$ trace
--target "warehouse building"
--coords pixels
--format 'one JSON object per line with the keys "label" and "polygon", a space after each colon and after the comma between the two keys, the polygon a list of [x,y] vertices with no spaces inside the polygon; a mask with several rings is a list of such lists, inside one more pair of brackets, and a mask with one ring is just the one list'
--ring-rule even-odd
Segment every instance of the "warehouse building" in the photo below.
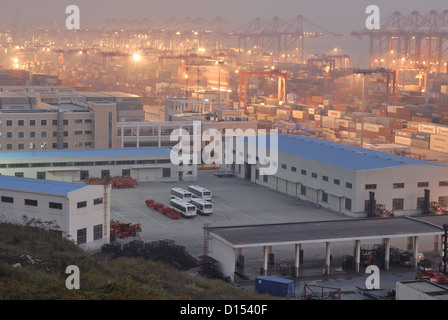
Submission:
{"label": "warehouse building", "polygon": [[99,250],[103,244],[109,243],[110,239],[109,231],[110,227],[110,186],[77,184],[43,180],[13,177],[0,175],[0,189],[1,193],[0,204],[0,216],[6,221],[21,222],[24,215],[29,219],[39,219],[44,222],[53,222],[60,228],[56,231],[61,231],[63,236],[73,240],[83,249],[89,251]]}
{"label": "warehouse building", "polygon": [[171,163],[170,156],[171,150],[163,148],[134,148],[130,149],[100,149],[78,150],[63,150],[2,152],[2,156],[0,160],[0,175],[42,179],[66,182],[84,182],[86,178],[93,177],[118,176],[130,176],[140,182],[161,181],[177,181],[181,179],[187,181],[194,181],[197,177],[196,166],[190,166],[180,171],[178,166]]}
{"label": "warehouse building", "polygon": [[[437,201],[443,206],[448,206],[448,167],[429,162],[347,145],[311,137],[287,135],[279,135],[278,142],[278,153],[277,174],[260,176],[260,161],[254,164],[255,157],[248,154],[244,151],[233,149],[235,153],[240,152],[239,156],[244,156],[244,164],[228,164],[223,166],[234,171],[240,177],[289,195],[295,197],[312,202],[328,209],[354,217],[366,217],[371,192],[373,192],[377,204],[383,204],[397,215],[421,214],[425,203],[425,190],[429,190],[429,201]],[[255,143],[255,138],[250,138],[249,143]],[[267,154],[263,151],[257,154]],[[246,150],[248,143],[246,139]]]}

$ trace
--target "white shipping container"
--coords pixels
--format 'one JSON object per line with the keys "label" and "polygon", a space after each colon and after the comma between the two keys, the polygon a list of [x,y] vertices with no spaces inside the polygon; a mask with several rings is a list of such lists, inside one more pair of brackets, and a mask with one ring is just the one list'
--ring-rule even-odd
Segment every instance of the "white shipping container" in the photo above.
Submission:
{"label": "white shipping container", "polygon": [[341,112],[339,111],[333,110],[329,110],[328,112],[328,116],[331,117],[337,118],[341,118]]}
{"label": "white shipping container", "polygon": [[430,136],[430,142],[436,142],[442,144],[448,144],[448,136],[442,135],[434,135],[434,134]]}
{"label": "white shipping container", "polygon": [[402,108],[399,106],[387,106],[387,112],[392,113],[396,113],[398,108]]}
{"label": "white shipping container", "polygon": [[418,127],[418,131],[421,132],[435,134],[437,130],[436,129],[437,127],[435,125],[427,124],[420,123]]}
{"label": "white shipping container", "polygon": [[293,118],[302,119],[303,119],[304,112],[299,110],[293,110],[292,113]]}
{"label": "white shipping container", "polygon": [[318,114],[314,115],[314,119],[318,121],[322,120],[321,119],[321,115],[316,115]]}
{"label": "white shipping container", "polygon": [[376,124],[366,123],[364,125],[364,130],[372,132],[376,132],[377,133],[379,132],[379,128],[383,126],[381,126]]}
{"label": "white shipping container", "polygon": [[396,136],[395,137],[395,143],[409,146],[411,145],[411,139],[406,137]]}
{"label": "white shipping container", "polygon": [[348,120],[336,119],[335,122],[337,125],[348,128],[349,126],[349,122]]}
{"label": "white shipping container", "polygon": [[432,142],[431,140],[429,147],[430,150],[439,152],[448,153],[448,144],[441,143],[437,142]]}
{"label": "white shipping container", "polygon": [[437,126],[436,131],[437,134],[440,135],[447,135],[448,137],[448,127]]}
{"label": "white shipping container", "polygon": [[308,108],[308,112],[309,114],[313,114],[314,116],[315,112],[315,109],[313,108]]}

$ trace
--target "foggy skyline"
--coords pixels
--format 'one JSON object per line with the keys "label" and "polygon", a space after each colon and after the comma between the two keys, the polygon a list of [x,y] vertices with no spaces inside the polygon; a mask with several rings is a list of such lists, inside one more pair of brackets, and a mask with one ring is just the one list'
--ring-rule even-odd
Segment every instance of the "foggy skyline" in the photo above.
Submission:
{"label": "foggy skyline", "polygon": [[337,46],[355,57],[352,61],[354,66],[361,66],[365,63],[366,55],[366,39],[360,40],[350,35],[352,31],[363,29],[368,16],[365,12],[367,6],[374,4],[380,8],[382,20],[397,10],[406,16],[413,10],[418,10],[423,16],[430,10],[442,11],[448,7],[446,1],[436,0],[421,1],[415,0],[388,1],[384,0],[369,1],[361,0],[342,0],[338,1],[326,0],[303,1],[281,0],[272,1],[262,0],[245,0],[241,1],[233,0],[222,1],[208,0],[181,0],[149,1],[141,0],[113,1],[97,0],[93,1],[81,0],[60,1],[52,0],[42,0],[38,2],[29,0],[2,1],[3,8],[0,12],[0,27],[4,29],[19,26],[25,27],[31,25],[36,26],[41,25],[44,21],[55,20],[56,27],[64,28],[67,15],[64,9],[69,5],[77,5],[80,9],[81,29],[93,28],[108,20],[134,20],[147,19],[150,26],[164,22],[171,18],[182,19],[189,17],[195,19],[200,17],[208,21],[212,20],[219,16],[228,23],[227,27],[231,30],[235,30],[257,17],[267,21],[277,17],[284,21],[288,21],[299,15],[303,16],[324,29],[344,35],[340,37],[327,36],[323,38],[306,40],[310,43],[309,50],[319,52],[325,52]]}

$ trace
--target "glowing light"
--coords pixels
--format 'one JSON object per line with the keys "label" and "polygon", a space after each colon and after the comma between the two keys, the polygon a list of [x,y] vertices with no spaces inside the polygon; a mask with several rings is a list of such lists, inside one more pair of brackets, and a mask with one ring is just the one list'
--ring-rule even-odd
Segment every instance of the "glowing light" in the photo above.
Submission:
{"label": "glowing light", "polygon": [[140,54],[136,53],[133,55],[133,60],[137,62],[140,61],[141,61],[142,58]]}

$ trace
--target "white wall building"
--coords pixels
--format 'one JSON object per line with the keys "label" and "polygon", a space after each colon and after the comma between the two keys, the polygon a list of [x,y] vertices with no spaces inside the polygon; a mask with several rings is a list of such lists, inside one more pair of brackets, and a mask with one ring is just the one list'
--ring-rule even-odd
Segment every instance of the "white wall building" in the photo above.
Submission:
{"label": "white wall building", "polygon": [[83,249],[89,251],[99,250],[102,245],[110,242],[110,186],[77,184],[6,176],[1,175],[0,180],[0,215],[6,221],[21,222],[23,217],[39,219],[43,221],[54,221],[60,228],[64,235],[73,240]]}
{"label": "white wall building", "polygon": [[244,151],[245,163],[241,164],[226,165],[240,177],[289,195],[305,200],[310,201],[328,209],[356,217],[366,217],[366,204],[369,199],[369,192],[374,192],[376,203],[385,205],[388,210],[393,209],[396,215],[415,214],[421,214],[426,189],[430,191],[430,201],[437,201],[443,205],[448,206],[448,167],[433,163],[347,145],[311,137],[287,135],[279,135],[278,148],[278,170],[276,174],[263,176],[259,174],[259,161],[255,164],[250,164],[250,160],[255,160],[256,155],[248,156]]}
{"label": "white wall building", "polygon": [[0,162],[0,174],[4,175],[69,182],[84,182],[85,177],[124,176],[130,176],[140,182],[161,181],[178,181],[179,179],[187,181],[195,181],[197,177],[197,167],[193,165],[183,168],[179,172],[179,166],[173,164],[170,157],[171,151],[166,148],[127,148],[125,149],[100,149],[66,150],[24,151],[2,151]]}

